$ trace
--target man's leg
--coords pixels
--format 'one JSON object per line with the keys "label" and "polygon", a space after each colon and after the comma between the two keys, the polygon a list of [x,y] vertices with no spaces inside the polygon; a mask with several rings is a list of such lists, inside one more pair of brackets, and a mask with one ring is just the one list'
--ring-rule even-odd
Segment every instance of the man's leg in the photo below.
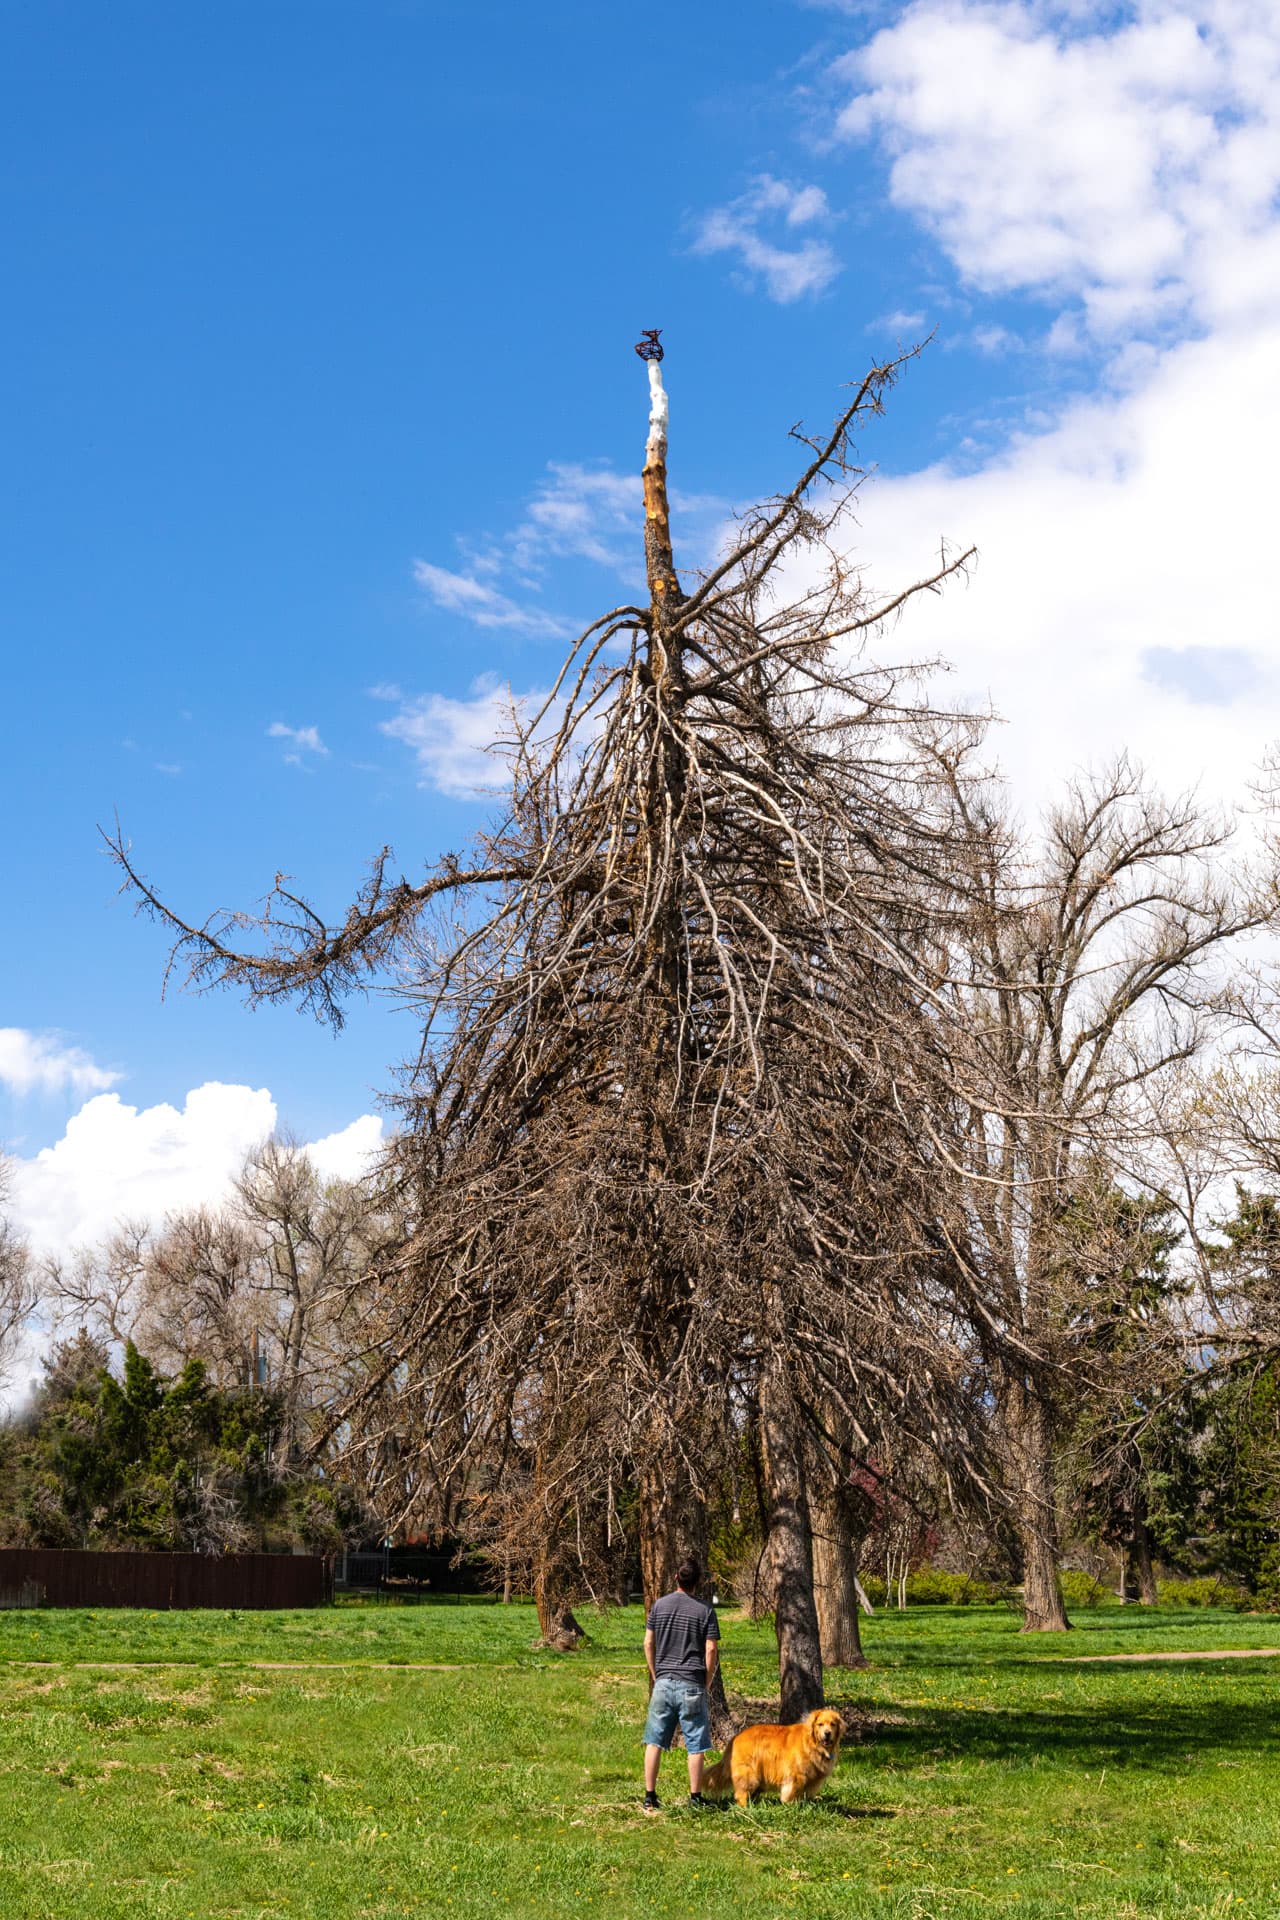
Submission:
{"label": "man's leg", "polygon": [[701,1752],[692,1752],[687,1753],[689,1788],[691,1795],[700,1793],[703,1781],[705,1764],[705,1754]]}
{"label": "man's leg", "polygon": [[[663,1749],[659,1744],[647,1744],[645,1750],[644,1773],[645,1789],[649,1792],[656,1791],[661,1757]],[[691,1778],[692,1772],[693,1756],[690,1756]]]}

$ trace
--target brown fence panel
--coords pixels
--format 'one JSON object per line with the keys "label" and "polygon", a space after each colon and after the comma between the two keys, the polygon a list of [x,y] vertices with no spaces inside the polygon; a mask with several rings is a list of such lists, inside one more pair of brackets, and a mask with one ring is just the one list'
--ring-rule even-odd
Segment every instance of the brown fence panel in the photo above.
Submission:
{"label": "brown fence panel", "polygon": [[272,1609],[313,1607],[333,1599],[333,1565],[326,1556],[247,1553],[212,1555],[41,1549],[0,1549],[0,1609],[30,1606],[167,1609]]}

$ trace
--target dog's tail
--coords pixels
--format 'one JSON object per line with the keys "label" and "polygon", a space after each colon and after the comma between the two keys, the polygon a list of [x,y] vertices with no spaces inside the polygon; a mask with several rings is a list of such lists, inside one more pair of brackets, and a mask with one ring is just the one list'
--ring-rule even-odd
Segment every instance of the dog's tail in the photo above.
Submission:
{"label": "dog's tail", "polygon": [[720,1760],[703,1774],[703,1791],[712,1794],[720,1794],[730,1791],[732,1787],[731,1760],[733,1740],[731,1739]]}

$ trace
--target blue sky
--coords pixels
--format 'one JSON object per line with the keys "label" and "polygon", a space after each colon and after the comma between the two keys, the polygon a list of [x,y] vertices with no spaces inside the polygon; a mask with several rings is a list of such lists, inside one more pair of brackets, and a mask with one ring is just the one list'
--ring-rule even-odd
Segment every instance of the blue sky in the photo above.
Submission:
{"label": "blue sky", "polygon": [[894,652],[947,652],[962,696],[996,701],[1011,778],[1062,770],[1129,738],[1169,777],[1226,777],[1280,731],[1257,477],[1276,400],[1275,86],[1280,30],[1261,0],[1171,0],[1130,8],[917,0],[916,6],[477,4],[380,0],[196,0],[192,5],[46,0],[0,20],[0,220],[6,269],[0,333],[5,425],[0,580],[9,718],[3,764],[12,937],[0,957],[0,1139],[25,1163],[94,1097],[147,1111],[211,1082],[270,1091],[273,1114],[314,1139],[365,1115],[412,1034],[385,1000],[358,1008],[338,1041],[297,1014],[160,992],[166,942],[119,900],[95,830],[118,814],[147,873],[191,914],[255,901],[282,867],[333,911],[384,840],[409,875],[481,818],[466,776],[498,687],[546,684],[564,625],[629,595],[640,544],[628,518],[646,422],[638,330],[662,325],[687,552],[708,541],[720,513],[787,478],[793,420],[825,421],[871,355],[939,327],[864,450],[882,471],[857,534],[889,581],[952,536],[983,548],[980,585],[893,637]]}

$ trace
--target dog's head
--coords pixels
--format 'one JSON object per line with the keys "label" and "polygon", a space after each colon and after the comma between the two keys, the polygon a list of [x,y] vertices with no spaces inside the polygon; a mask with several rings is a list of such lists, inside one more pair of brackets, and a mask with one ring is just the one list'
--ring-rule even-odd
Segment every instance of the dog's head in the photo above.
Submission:
{"label": "dog's head", "polygon": [[834,1755],[838,1750],[843,1732],[843,1721],[840,1713],[835,1709],[824,1708],[816,1710],[808,1716],[808,1726],[812,1736],[825,1754]]}

